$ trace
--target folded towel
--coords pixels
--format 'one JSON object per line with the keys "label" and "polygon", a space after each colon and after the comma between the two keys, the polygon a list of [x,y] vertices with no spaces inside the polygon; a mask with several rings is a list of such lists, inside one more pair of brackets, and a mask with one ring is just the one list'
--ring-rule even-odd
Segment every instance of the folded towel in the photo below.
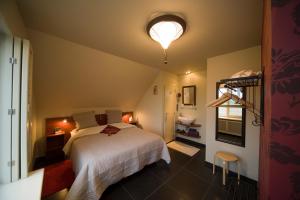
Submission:
{"label": "folded towel", "polygon": [[261,74],[261,73],[260,71],[256,72],[255,72],[252,70],[243,70],[241,71],[240,71],[232,75],[231,78],[235,78],[246,77],[253,76]]}

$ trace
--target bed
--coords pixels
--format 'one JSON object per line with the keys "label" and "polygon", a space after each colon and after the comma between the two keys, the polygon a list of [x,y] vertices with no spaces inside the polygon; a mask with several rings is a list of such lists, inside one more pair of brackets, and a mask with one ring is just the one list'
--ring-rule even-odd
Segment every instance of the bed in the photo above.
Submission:
{"label": "bed", "polygon": [[84,199],[95,200],[99,200],[102,194],[108,186],[117,182],[120,180],[137,172],[147,165],[163,159],[168,163],[170,163],[170,156],[165,142],[160,136],[143,130],[132,125],[124,123],[114,123],[113,126],[121,129],[118,133],[108,136],[110,135],[99,133],[107,126],[105,125],[97,126],[71,132],[71,136],[63,150],[68,157],[73,161],[73,166],[76,176],[76,178],[66,198],[68,200],[80,200]]}

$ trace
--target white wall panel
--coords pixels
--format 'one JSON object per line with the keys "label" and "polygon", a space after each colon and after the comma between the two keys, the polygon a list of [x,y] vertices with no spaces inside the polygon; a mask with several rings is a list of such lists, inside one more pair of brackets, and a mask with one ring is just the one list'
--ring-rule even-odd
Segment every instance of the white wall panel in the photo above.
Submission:
{"label": "white wall panel", "polygon": [[11,102],[12,80],[11,82],[12,76],[12,64],[9,63],[9,59],[12,55],[13,49],[13,38],[9,36],[4,35],[0,35],[0,170],[0,183],[7,183],[11,181],[11,169],[8,163],[10,162],[11,158],[11,117],[8,113],[8,111],[11,107]]}

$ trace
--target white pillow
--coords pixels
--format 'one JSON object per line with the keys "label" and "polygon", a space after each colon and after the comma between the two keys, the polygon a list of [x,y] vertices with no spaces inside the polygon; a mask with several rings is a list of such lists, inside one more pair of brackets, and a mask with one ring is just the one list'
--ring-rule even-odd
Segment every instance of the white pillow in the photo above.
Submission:
{"label": "white pillow", "polygon": [[91,112],[86,112],[73,114],[73,118],[76,122],[76,125],[78,125],[77,129],[82,129],[90,127],[98,126],[98,124],[96,120],[94,111],[89,111]]}
{"label": "white pillow", "polygon": [[122,111],[118,110],[106,110],[107,118],[107,123],[109,124],[122,122]]}

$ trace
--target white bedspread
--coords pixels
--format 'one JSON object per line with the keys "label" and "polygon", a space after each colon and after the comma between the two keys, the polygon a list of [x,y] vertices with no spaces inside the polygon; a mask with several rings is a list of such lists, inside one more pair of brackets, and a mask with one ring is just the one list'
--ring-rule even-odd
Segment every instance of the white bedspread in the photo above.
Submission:
{"label": "white bedspread", "polygon": [[110,185],[117,182],[123,178],[128,176],[140,170],[146,165],[150,164],[163,158],[168,163],[170,163],[170,156],[166,145],[162,138],[155,134],[147,132],[134,126],[121,123],[112,125],[122,129],[118,133],[110,136],[99,132],[105,128],[105,126],[101,126],[84,129],[74,134],[73,132],[72,136],[64,148],[65,153],[70,156],[76,176],[76,178],[67,196],[66,200],[99,200],[99,199],[106,188]]}

